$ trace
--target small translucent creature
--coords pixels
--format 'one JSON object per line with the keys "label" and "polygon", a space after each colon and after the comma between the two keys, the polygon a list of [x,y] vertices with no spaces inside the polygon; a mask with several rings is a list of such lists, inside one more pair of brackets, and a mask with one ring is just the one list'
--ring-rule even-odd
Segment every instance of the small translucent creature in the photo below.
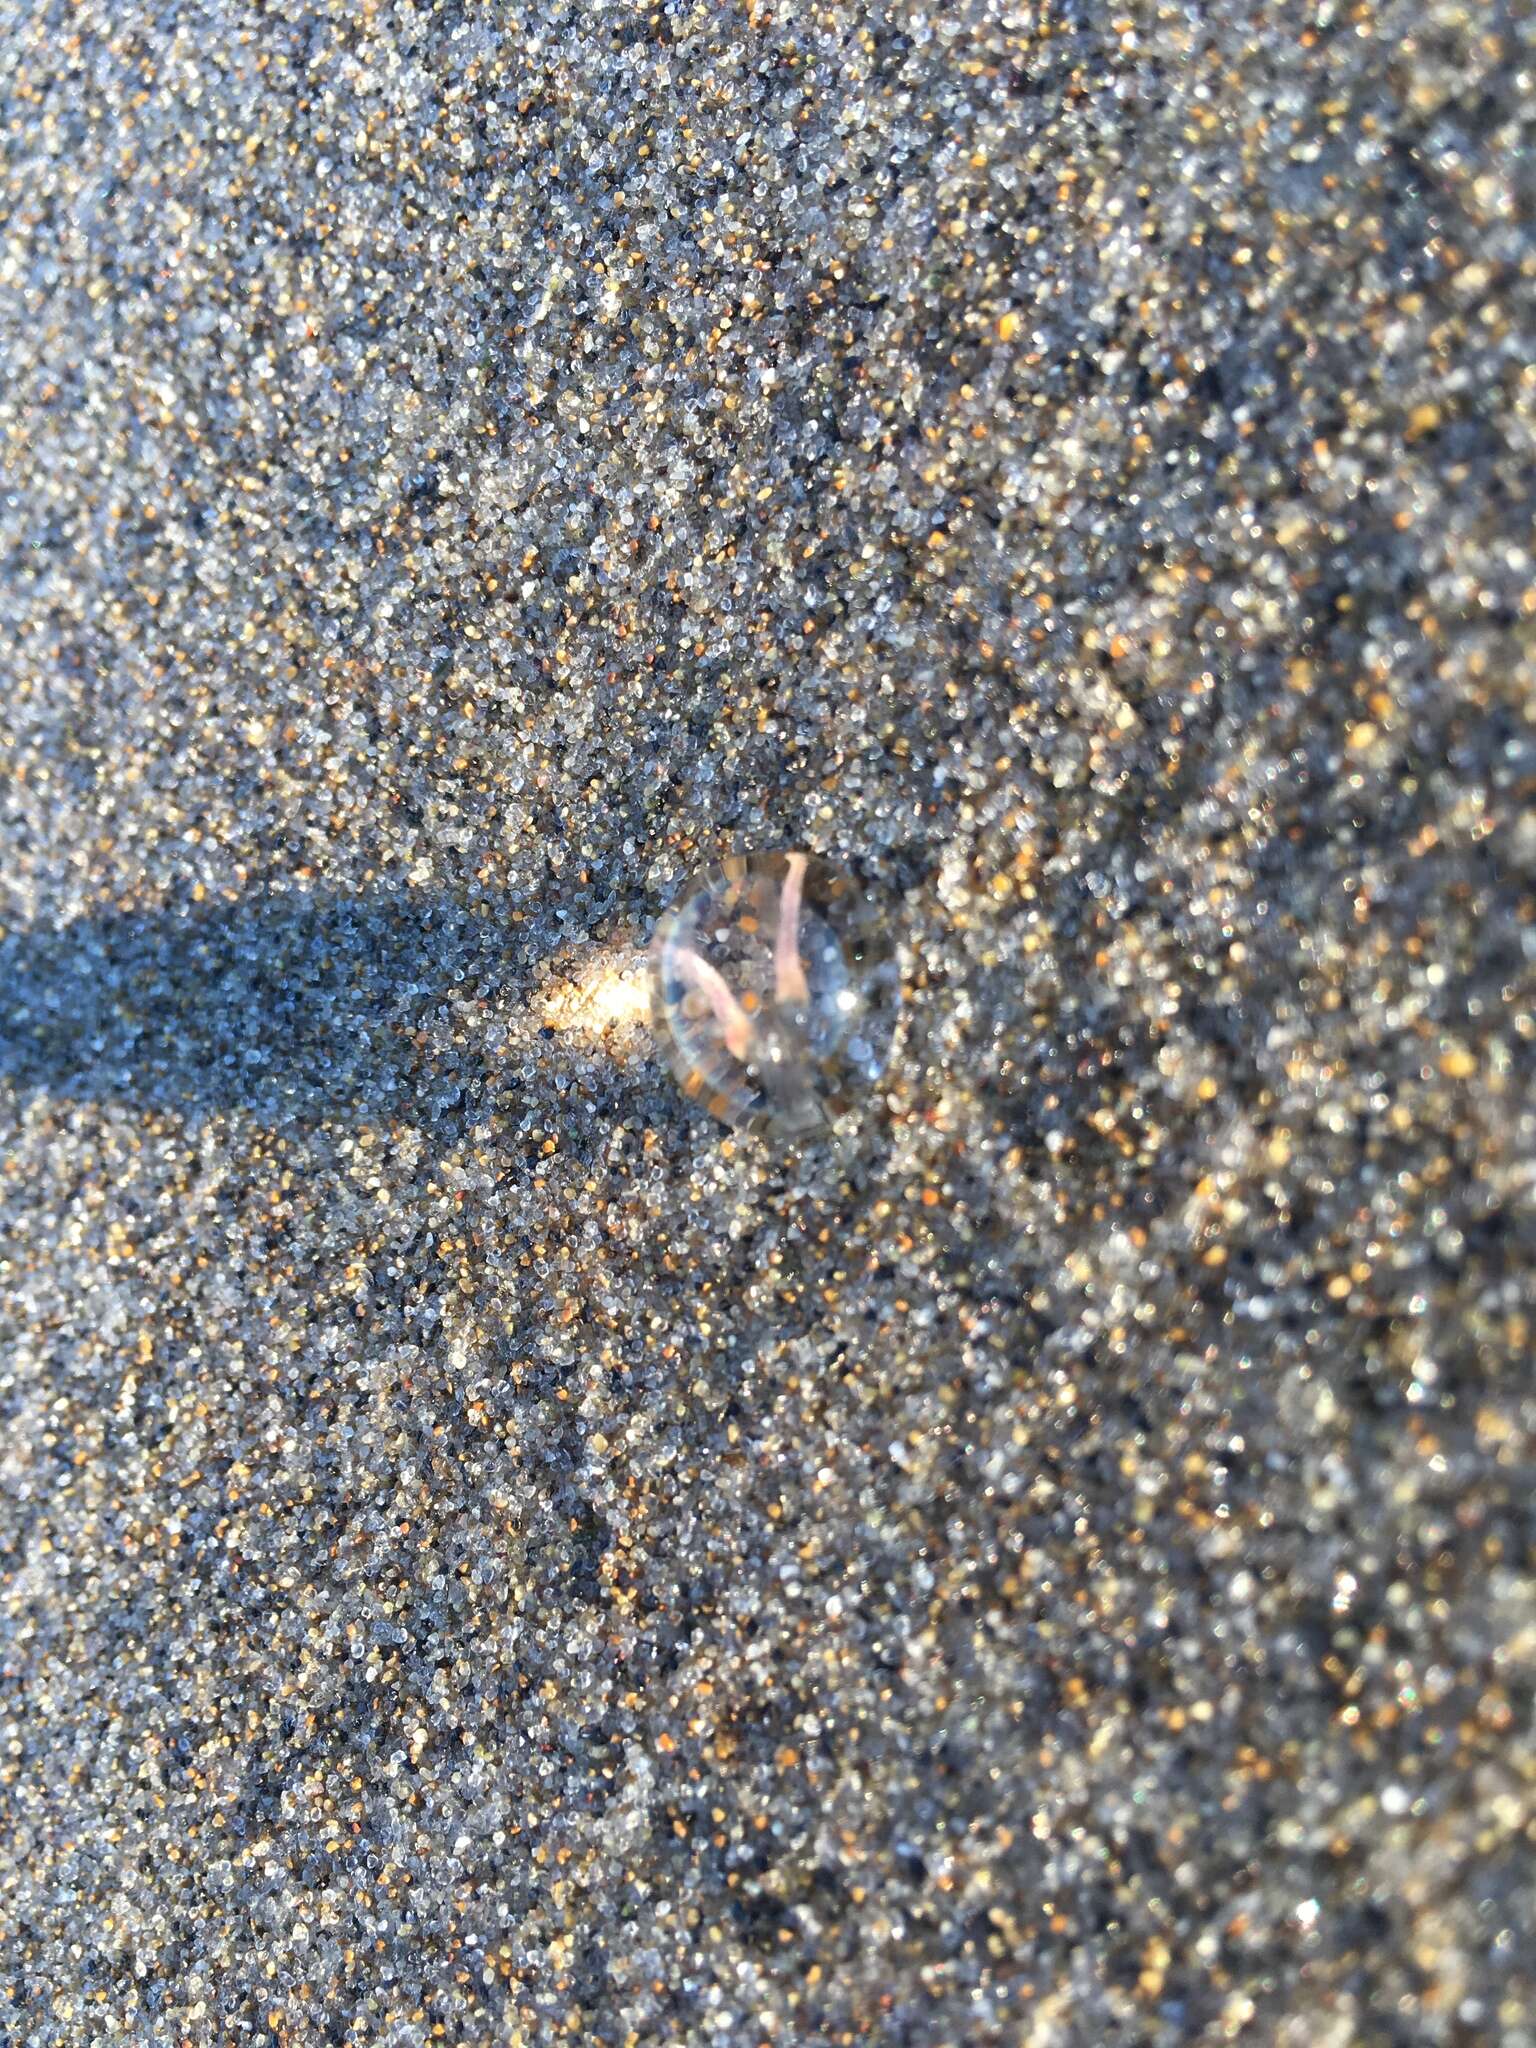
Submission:
{"label": "small translucent creature", "polygon": [[684,1090],[722,1120],[748,1131],[800,1137],[827,1125],[882,1073],[889,1050],[899,993],[893,947],[875,900],[846,871],[815,855],[794,851],[734,856],[693,878],[660,922],[651,947],[656,1018]]}

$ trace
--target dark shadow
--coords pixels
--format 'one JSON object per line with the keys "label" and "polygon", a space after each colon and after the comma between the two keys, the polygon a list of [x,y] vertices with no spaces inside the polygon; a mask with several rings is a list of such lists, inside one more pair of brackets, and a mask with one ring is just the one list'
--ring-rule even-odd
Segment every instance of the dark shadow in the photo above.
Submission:
{"label": "dark shadow", "polygon": [[22,1090],[197,1115],[243,1107],[270,1121],[313,1120],[341,1110],[380,1118],[443,1109],[485,1087],[508,1013],[521,1007],[526,976],[536,959],[575,938],[546,912],[515,923],[510,902],[401,886],[349,895],[331,891],[269,895],[152,914],[106,914],[76,921],[62,930],[24,930],[0,936],[0,1077]]}

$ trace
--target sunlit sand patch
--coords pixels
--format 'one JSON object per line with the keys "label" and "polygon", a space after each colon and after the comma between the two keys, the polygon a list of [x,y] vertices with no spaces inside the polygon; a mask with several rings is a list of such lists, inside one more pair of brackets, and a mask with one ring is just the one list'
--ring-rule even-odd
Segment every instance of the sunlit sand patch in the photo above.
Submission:
{"label": "sunlit sand patch", "polygon": [[628,948],[600,953],[573,972],[556,977],[544,991],[540,1003],[541,1022],[559,1033],[594,1043],[602,1042],[614,1051],[627,1050],[648,1025],[651,1003],[647,960],[643,951]]}

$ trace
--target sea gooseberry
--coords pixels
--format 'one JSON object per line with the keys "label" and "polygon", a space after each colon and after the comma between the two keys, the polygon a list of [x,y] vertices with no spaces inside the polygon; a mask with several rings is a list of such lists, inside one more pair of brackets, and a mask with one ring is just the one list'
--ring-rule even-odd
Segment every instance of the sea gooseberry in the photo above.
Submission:
{"label": "sea gooseberry", "polygon": [[899,987],[893,941],[878,899],[843,868],[815,854],[791,851],[732,856],[691,878],[658,924],[650,951],[657,1024],[685,1093],[738,1130],[784,1137],[806,1136],[832,1123],[883,1073],[893,1034]]}

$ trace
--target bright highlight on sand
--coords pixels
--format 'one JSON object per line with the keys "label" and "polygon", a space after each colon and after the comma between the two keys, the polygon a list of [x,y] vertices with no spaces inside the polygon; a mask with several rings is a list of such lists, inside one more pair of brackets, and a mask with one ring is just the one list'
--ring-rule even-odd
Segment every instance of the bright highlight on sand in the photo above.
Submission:
{"label": "bright highlight on sand", "polygon": [[642,950],[600,954],[582,973],[553,982],[541,1002],[542,1022],[563,1034],[572,1034],[592,1041],[628,1036],[649,1021],[650,993],[646,957]]}

